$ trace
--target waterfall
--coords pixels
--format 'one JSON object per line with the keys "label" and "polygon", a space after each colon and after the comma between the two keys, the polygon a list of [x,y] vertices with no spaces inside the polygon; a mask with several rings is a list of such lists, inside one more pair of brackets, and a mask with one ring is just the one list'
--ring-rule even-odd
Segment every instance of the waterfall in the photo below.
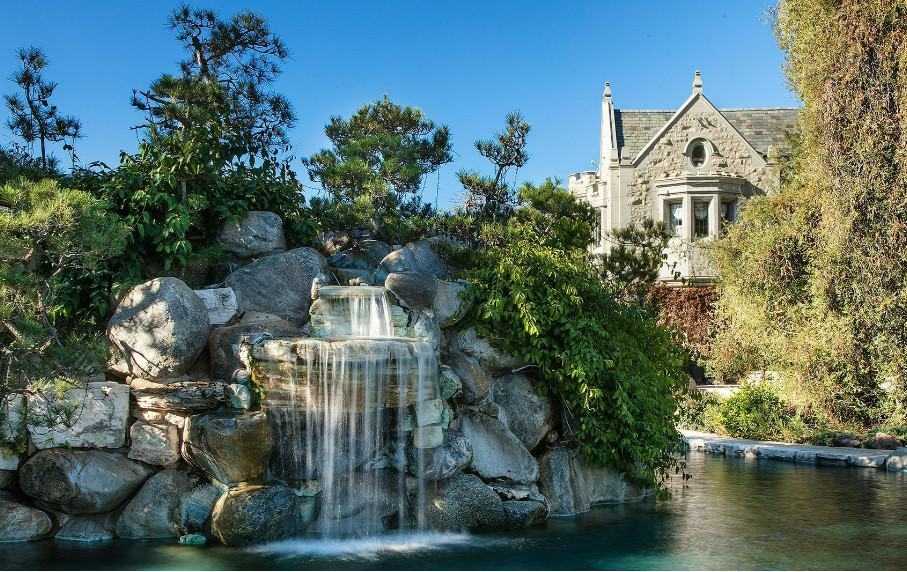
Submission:
{"label": "waterfall", "polygon": [[322,287],[313,306],[312,322],[314,337],[267,341],[253,348],[253,377],[263,392],[262,401],[275,426],[276,444],[271,470],[274,477],[285,481],[305,495],[316,497],[320,508],[318,518],[309,524],[305,533],[330,537],[371,535],[386,529],[424,527],[425,484],[419,473],[422,466],[422,449],[415,452],[419,462],[408,469],[415,475],[408,477],[406,449],[414,426],[413,404],[439,399],[437,358],[428,342],[395,336],[391,307],[383,288],[361,287]]}

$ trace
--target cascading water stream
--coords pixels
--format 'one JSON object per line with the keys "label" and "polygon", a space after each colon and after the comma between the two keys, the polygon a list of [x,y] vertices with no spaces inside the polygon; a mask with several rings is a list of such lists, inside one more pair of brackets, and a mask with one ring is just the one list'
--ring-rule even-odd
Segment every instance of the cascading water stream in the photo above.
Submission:
{"label": "cascading water stream", "polygon": [[312,327],[315,337],[267,341],[253,348],[253,376],[263,391],[263,403],[274,423],[277,445],[271,468],[273,475],[297,488],[301,495],[316,495],[320,509],[318,518],[309,524],[305,533],[328,537],[369,535],[391,528],[424,528],[425,483],[421,475],[423,449],[414,449],[415,462],[408,466],[406,453],[414,423],[412,405],[439,397],[437,359],[428,342],[395,336],[391,307],[383,288],[361,287],[321,287],[313,309]]}

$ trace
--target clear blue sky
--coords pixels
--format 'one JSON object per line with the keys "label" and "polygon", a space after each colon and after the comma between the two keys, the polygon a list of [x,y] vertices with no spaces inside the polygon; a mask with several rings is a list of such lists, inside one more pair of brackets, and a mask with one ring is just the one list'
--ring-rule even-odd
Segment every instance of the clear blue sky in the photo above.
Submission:
{"label": "clear blue sky", "polygon": [[[332,114],[348,115],[362,104],[387,94],[396,102],[421,107],[430,118],[451,128],[456,161],[440,170],[440,206],[456,205],[461,191],[453,173],[460,169],[489,169],[471,145],[476,138],[486,138],[501,127],[505,113],[518,108],[534,126],[529,141],[530,161],[518,174],[519,180],[538,180],[588,169],[597,156],[601,92],[604,81],[610,79],[618,108],[677,108],[690,93],[693,70],[702,69],[705,93],[718,107],[762,107],[798,105],[782,74],[783,55],[776,46],[766,9],[774,3],[766,0],[636,1],[531,1],[461,0],[456,2],[244,1],[194,2],[197,7],[214,7],[225,17],[247,7],[264,16],[292,51],[276,88],[290,98],[300,119],[290,134],[296,156],[309,155],[327,144],[322,128]],[[141,118],[128,104],[132,88],[144,88],[162,72],[175,71],[182,52],[165,22],[176,2],[44,0],[39,4],[24,2],[7,3],[0,25],[0,77],[5,79],[16,66],[15,49],[33,44],[45,49],[51,62],[46,76],[60,83],[55,100],[61,109],[82,119],[85,135],[76,148],[83,161],[102,160],[115,165],[120,150],[134,151],[137,135],[128,129]],[[432,175],[425,198],[433,202],[436,179]],[[2,80],[0,94],[13,92],[15,85]],[[11,141],[11,133],[3,126],[0,143]]]}

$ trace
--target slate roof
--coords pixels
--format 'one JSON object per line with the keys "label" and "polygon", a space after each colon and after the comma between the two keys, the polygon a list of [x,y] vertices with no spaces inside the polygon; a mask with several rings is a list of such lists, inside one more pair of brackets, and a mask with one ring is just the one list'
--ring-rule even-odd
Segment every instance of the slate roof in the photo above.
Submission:
{"label": "slate roof", "polygon": [[[774,145],[780,152],[787,147],[786,134],[796,130],[796,120],[799,108],[734,108],[719,110],[725,117],[758,152],[766,154],[770,145]],[[615,129],[618,149],[626,148],[628,157],[633,158],[671,118],[677,110],[629,110],[615,109]]]}

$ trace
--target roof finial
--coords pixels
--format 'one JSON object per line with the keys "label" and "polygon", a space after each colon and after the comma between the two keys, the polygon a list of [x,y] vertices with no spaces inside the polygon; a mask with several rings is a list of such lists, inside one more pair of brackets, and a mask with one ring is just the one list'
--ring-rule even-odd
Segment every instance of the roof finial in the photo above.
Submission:
{"label": "roof finial", "polygon": [[694,75],[693,88],[694,93],[701,93],[703,84],[701,74],[699,70],[696,70]]}
{"label": "roof finial", "polygon": [[610,99],[612,96],[612,92],[609,80],[605,82],[603,97],[606,98]]}

